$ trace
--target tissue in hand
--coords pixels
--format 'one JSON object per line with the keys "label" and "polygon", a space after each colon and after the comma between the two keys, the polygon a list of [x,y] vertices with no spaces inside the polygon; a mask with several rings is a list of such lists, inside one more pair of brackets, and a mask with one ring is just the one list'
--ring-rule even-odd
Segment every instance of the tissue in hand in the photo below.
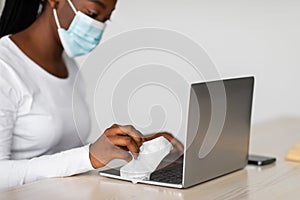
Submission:
{"label": "tissue in hand", "polygon": [[137,182],[140,180],[149,180],[151,173],[154,172],[157,167],[165,156],[168,155],[172,148],[172,145],[168,140],[161,136],[152,140],[143,143],[143,144],[140,148],[140,152],[138,158],[131,161],[125,165],[120,169],[120,173],[121,177]]}

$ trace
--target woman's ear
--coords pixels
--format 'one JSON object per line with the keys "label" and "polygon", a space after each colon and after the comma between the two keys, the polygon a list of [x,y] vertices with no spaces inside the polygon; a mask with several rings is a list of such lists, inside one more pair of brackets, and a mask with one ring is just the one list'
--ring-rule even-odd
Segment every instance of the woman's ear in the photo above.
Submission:
{"label": "woman's ear", "polygon": [[57,9],[59,2],[59,0],[47,0],[48,2],[48,3],[52,9]]}

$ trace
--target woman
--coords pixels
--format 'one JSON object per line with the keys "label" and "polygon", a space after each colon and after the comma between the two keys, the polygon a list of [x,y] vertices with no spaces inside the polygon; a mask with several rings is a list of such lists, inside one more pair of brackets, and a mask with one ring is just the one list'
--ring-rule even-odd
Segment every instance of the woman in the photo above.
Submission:
{"label": "woman", "polygon": [[[106,22],[115,8],[116,0],[49,0],[45,1],[35,0],[26,1],[6,0],[0,23],[0,151],[0,172],[1,176],[0,187],[3,188],[22,184],[48,177],[59,177],[73,175],[104,166],[113,159],[117,158],[129,161],[133,158],[129,151],[136,157],[143,142],[162,135],[172,142],[176,149],[182,151],[182,145],[168,133],[160,133],[150,136],[144,136],[132,126],[114,125],[107,129],[93,144],[83,145],[81,139],[86,139],[89,131],[89,119],[86,105],[83,98],[83,89],[78,89],[79,97],[78,104],[81,108],[80,130],[76,130],[73,118],[72,107],[72,91],[75,77],[78,71],[76,64],[71,57],[84,55],[92,51],[99,44]],[[79,138],[77,131],[81,133],[81,138]]]}

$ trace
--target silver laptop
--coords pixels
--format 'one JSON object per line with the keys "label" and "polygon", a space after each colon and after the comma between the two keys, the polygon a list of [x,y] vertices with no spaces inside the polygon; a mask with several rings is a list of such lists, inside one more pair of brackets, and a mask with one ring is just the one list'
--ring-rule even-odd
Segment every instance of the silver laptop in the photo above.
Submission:
{"label": "silver laptop", "polygon": [[[247,165],[248,157],[249,142],[254,81],[254,77],[238,78],[191,84],[190,90],[188,110],[188,117],[184,143],[185,149],[184,154],[172,159],[168,156],[163,160],[160,167],[152,173],[149,180],[138,181],[141,183],[178,188],[186,188],[227,174],[242,169]],[[111,169],[98,172],[102,176],[129,181],[121,177],[119,169]]]}

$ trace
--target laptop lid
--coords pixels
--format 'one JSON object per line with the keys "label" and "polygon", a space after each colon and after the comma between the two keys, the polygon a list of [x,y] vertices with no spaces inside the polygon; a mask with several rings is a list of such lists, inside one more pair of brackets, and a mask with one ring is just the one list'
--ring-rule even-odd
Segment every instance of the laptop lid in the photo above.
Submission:
{"label": "laptop lid", "polygon": [[215,81],[204,83],[198,83],[192,84],[190,94],[188,120],[186,135],[186,142],[185,146],[183,187],[188,187],[229,173],[245,167],[247,164],[251,119],[252,102],[253,94],[254,77],[243,78]]}

